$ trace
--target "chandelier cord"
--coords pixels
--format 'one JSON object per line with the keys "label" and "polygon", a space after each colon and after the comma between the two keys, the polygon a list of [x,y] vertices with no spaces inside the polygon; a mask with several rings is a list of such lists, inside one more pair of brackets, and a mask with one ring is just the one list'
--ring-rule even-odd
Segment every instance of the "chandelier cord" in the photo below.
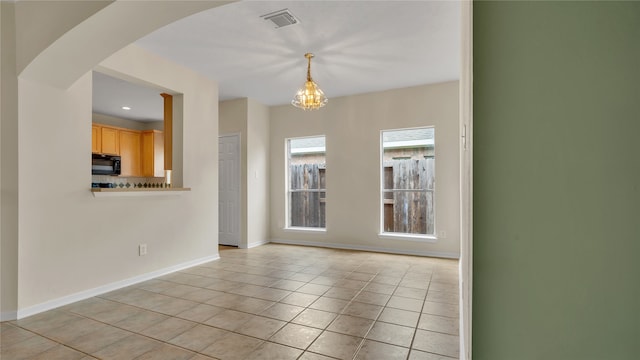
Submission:
{"label": "chandelier cord", "polygon": [[304,55],[308,60],[307,77],[307,81],[312,81],[312,79],[310,69],[311,59],[313,56],[313,54],[309,53],[308,53]]}

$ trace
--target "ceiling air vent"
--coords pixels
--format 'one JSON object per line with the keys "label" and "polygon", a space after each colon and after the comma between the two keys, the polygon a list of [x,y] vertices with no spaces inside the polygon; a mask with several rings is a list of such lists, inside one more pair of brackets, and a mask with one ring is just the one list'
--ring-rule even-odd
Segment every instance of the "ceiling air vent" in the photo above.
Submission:
{"label": "ceiling air vent", "polygon": [[279,28],[290,25],[296,24],[300,21],[287,9],[280,10],[260,16],[265,19],[272,21],[276,26],[276,28]]}

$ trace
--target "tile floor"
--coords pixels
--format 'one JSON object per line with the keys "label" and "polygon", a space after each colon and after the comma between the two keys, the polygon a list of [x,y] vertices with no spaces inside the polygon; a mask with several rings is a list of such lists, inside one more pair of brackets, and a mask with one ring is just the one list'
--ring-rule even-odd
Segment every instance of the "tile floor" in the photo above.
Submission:
{"label": "tile floor", "polygon": [[270,244],[248,250],[237,249],[220,251],[221,259],[16,321],[1,323],[0,357],[4,360],[31,359],[173,359],[197,360],[212,359],[288,359],[311,360],[334,359],[408,359],[449,360],[458,358],[458,262],[454,260]]}

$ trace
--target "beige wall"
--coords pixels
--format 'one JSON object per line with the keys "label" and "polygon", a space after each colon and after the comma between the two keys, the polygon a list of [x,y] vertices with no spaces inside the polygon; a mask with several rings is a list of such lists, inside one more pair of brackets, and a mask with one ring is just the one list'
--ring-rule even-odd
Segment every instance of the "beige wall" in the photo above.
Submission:
{"label": "beige wall", "polygon": [[[217,257],[217,157],[218,112],[217,102],[208,100],[218,98],[217,85],[187,69],[171,63],[130,45],[100,64],[101,69],[143,80],[183,94],[183,182],[193,190],[180,196],[97,199],[89,191],[91,179],[89,168],[91,113],[91,72],[87,73],[70,88],[62,90],[25,79],[19,80],[19,157],[20,197],[19,216],[19,317],[60,304],[89,291],[179,265]],[[138,244],[148,243],[148,256],[138,257]],[[44,152],[49,157],[64,159],[62,169],[59,162],[42,162]],[[41,181],[44,173],[47,181]]]}
{"label": "beige wall", "polygon": [[245,98],[220,102],[219,130],[221,134],[240,134],[241,162],[241,232],[240,247],[245,248],[259,245],[269,241],[269,236],[269,112],[268,108],[254,100]]}
{"label": "beige wall", "polygon": [[15,4],[2,1],[0,5],[0,43],[2,47],[0,53],[0,163],[1,167],[0,176],[0,314],[0,320],[15,318],[17,305],[18,267],[18,143],[18,101],[15,51],[14,8]]}
{"label": "beige wall", "polygon": [[270,175],[269,166],[270,133],[269,126],[269,108],[249,98],[248,103],[247,134],[247,205],[248,229],[247,234],[248,247],[258,246],[269,241],[270,226],[269,203],[270,205],[269,192]]}
{"label": "beige wall", "polygon": [[92,113],[92,122],[95,123],[130,129],[139,130],[158,130],[162,131],[164,127],[164,121],[138,121],[120,118],[98,113]]}
{"label": "beige wall", "polygon": [[[325,108],[312,112],[304,112],[289,105],[270,107],[271,225],[271,237],[272,241],[410,253],[415,254],[458,257],[459,253],[459,201],[458,82],[442,83],[332,99]],[[436,229],[439,234],[446,233],[446,237],[441,236],[434,242],[383,238],[378,237],[380,229],[380,130],[417,127],[434,125],[436,137]],[[284,229],[286,223],[285,204],[285,142],[286,138],[326,134],[327,150],[327,232],[308,232]]]}

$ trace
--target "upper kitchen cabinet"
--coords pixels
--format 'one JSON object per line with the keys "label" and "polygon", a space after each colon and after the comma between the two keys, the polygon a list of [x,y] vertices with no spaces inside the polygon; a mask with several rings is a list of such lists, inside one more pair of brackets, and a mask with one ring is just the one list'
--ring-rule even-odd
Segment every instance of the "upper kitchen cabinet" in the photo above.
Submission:
{"label": "upper kitchen cabinet", "polygon": [[101,151],[101,135],[100,130],[101,132],[100,126],[94,125],[92,125],[92,153],[100,153]]}
{"label": "upper kitchen cabinet", "polygon": [[119,132],[117,129],[105,127],[101,127],[101,153],[105,154],[116,155],[120,154],[119,145]]}
{"label": "upper kitchen cabinet", "polygon": [[119,133],[121,164],[121,176],[142,176],[141,153],[141,136],[139,131],[120,130]]}
{"label": "upper kitchen cabinet", "polygon": [[141,139],[142,143],[142,175],[146,177],[164,177],[164,135],[162,131],[154,130],[149,130],[144,132],[143,130]]}
{"label": "upper kitchen cabinet", "polygon": [[105,127],[98,125],[94,124],[92,127],[92,153],[96,153],[112,155],[119,155],[119,137],[118,130],[114,128],[109,127]]}

